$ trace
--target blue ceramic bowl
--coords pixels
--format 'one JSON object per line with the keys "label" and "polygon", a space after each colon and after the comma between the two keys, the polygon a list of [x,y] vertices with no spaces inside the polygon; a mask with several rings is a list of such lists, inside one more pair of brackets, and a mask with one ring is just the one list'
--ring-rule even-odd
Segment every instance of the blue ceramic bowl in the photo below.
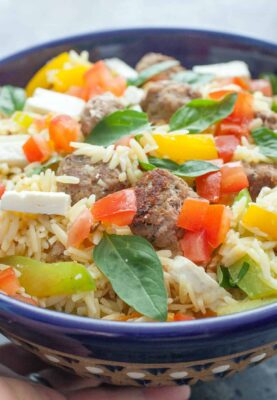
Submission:
{"label": "blue ceramic bowl", "polygon": [[[222,317],[175,323],[132,323],[103,321],[74,316],[37,308],[0,295],[0,331],[9,338],[49,362],[82,376],[93,376],[104,382],[120,385],[144,385],[148,386],[192,384],[200,380],[209,380],[230,375],[243,369],[247,366],[254,365],[270,357],[277,352],[277,304],[239,314]],[[37,69],[49,59],[59,53],[73,48],[77,50],[89,50],[92,60],[116,56],[134,65],[139,58],[148,51],[155,51],[171,55],[179,59],[187,66],[241,59],[248,63],[254,76],[263,71],[276,71],[277,46],[260,41],[238,36],[214,32],[180,29],[135,29],[129,30],[94,33],[52,42],[23,51],[5,59],[0,62],[0,84],[24,85]]]}

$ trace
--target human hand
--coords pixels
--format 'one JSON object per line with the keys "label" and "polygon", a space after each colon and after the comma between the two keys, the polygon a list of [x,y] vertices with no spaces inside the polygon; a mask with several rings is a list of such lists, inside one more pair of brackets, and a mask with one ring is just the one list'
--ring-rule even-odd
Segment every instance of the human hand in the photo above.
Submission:
{"label": "human hand", "polygon": [[[3,400],[188,400],[190,393],[190,389],[186,386],[155,388],[129,388],[97,387],[100,383],[94,379],[82,379],[58,369],[51,368],[45,364],[34,355],[12,345],[8,344],[0,347],[0,359],[2,364],[0,364],[0,399]],[[38,372],[43,384],[35,383],[27,377]]]}

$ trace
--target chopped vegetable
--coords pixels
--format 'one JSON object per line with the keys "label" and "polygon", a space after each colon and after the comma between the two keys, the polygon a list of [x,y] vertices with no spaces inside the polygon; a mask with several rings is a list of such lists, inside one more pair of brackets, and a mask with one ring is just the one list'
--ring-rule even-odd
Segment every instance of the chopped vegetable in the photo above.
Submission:
{"label": "chopped vegetable", "polygon": [[39,134],[35,134],[37,135],[30,136],[30,138],[24,143],[22,147],[25,155],[27,159],[30,163],[33,162],[43,162],[49,158],[51,154],[51,148],[48,141],[42,136]]}
{"label": "chopped vegetable", "polygon": [[240,163],[235,162],[233,163],[225,164],[221,169],[222,178],[221,179],[221,193],[224,194],[232,193],[241,191],[243,189],[248,187],[249,185],[248,179],[243,167]]}
{"label": "chopped vegetable", "polygon": [[205,220],[209,206],[209,201],[201,199],[187,198],[184,202],[180,213],[177,222],[177,226],[181,227],[190,231],[197,231],[202,230],[204,226]]}
{"label": "chopped vegetable", "polygon": [[31,115],[25,112],[20,111],[16,111],[18,112],[15,112],[12,118],[22,129],[26,131],[30,126],[33,123],[34,119]]}
{"label": "chopped vegetable", "polygon": [[2,114],[6,116],[10,116],[16,111],[21,111],[23,108],[25,103],[26,97],[24,89],[18,87],[10,86],[12,85],[8,85],[0,87],[0,115]]}
{"label": "chopped vegetable", "polygon": [[119,226],[130,225],[137,211],[135,191],[132,189],[125,189],[120,191],[113,193],[97,201],[92,207],[92,213],[93,217],[96,221],[100,221],[106,223],[114,224]]}
{"label": "chopped vegetable", "polygon": [[27,257],[17,256],[9,256],[0,259],[0,263],[9,265],[19,270],[21,274],[19,278],[20,283],[29,295],[39,297],[45,297],[63,295],[69,295],[89,291],[95,289],[95,283],[90,274],[84,266],[75,262],[68,262],[46,263],[35,260]]}
{"label": "chopped vegetable", "polygon": [[252,200],[249,192],[248,189],[244,189],[240,191],[236,196],[234,200],[234,203],[239,201],[243,198],[245,199],[245,203],[247,207],[248,205]]}
{"label": "chopped vegetable", "polygon": [[122,111],[117,111],[103,118],[86,138],[85,142],[96,145],[107,146],[117,141],[121,138],[128,135],[137,133],[147,129],[150,127],[149,121],[146,113],[140,112],[133,110],[120,110]]}
{"label": "chopped vegetable", "polygon": [[70,68],[58,70],[53,76],[53,90],[60,92],[64,92],[68,91],[71,86],[83,86],[84,84],[84,75],[88,69],[91,67],[87,65],[76,65]]}
{"label": "chopped vegetable", "polygon": [[140,313],[149,317],[155,320],[166,321],[167,317],[167,295],[164,283],[162,266],[156,253],[150,243],[142,237],[134,236],[121,236],[104,234],[103,238],[93,251],[93,257],[98,268],[104,273],[111,283],[114,290],[121,299]]}
{"label": "chopped vegetable", "polygon": [[214,78],[214,74],[204,73],[197,73],[193,71],[190,71],[186,70],[176,73],[172,78],[172,79],[178,82],[187,83],[194,86],[198,86],[203,85],[209,82]]}
{"label": "chopped vegetable", "polygon": [[228,162],[232,160],[235,151],[237,147],[240,143],[239,139],[234,135],[225,135],[223,136],[219,136],[215,137],[215,141],[217,150],[220,158],[221,158],[225,161],[223,162]]}
{"label": "chopped vegetable", "polygon": [[0,272],[0,290],[9,296],[13,296],[17,293],[20,288],[20,284],[15,272],[13,268],[11,267],[10,267],[6,269],[1,271]]}
{"label": "chopped vegetable", "polygon": [[190,260],[195,263],[200,264],[207,264],[210,260],[213,249],[209,244],[206,232],[203,230],[194,232],[186,231],[183,237],[180,241],[180,246],[183,252],[184,257],[188,258]]}
{"label": "chopped vegetable", "polygon": [[250,132],[249,133],[249,129],[248,124],[242,124],[224,120],[217,125],[215,132],[216,136],[227,136],[231,135],[237,137],[239,141],[240,141],[242,137],[248,137]]}
{"label": "chopped vegetable", "polygon": [[195,133],[202,132],[208,128],[215,123],[229,116],[233,112],[237,98],[237,94],[235,93],[228,94],[221,101],[217,101],[206,99],[197,99],[193,100],[187,104],[176,111],[171,118],[169,124],[171,132],[172,131],[180,129],[188,129],[190,133]]}
{"label": "chopped vegetable", "polygon": [[253,300],[248,300],[248,299],[224,306],[218,307],[217,312],[219,316],[242,312],[254,309],[275,303],[276,301],[277,303],[277,297],[269,297],[269,298]]}
{"label": "chopped vegetable", "polygon": [[263,73],[262,75],[261,73],[261,78],[263,78],[267,80],[270,84],[271,85],[272,93],[273,95],[277,95],[277,75],[273,73]]}
{"label": "chopped vegetable", "polygon": [[148,68],[144,70],[135,78],[128,79],[128,84],[134,86],[140,86],[142,85],[149,80],[159,74],[167,70],[180,64],[177,60],[167,60],[169,61],[164,61],[151,66]]}
{"label": "chopped vegetable", "polygon": [[250,83],[250,88],[252,92],[253,92],[259,91],[260,92],[265,96],[271,97],[273,95],[272,91],[272,87],[270,82],[266,79],[255,79],[257,80],[252,80]]}
{"label": "chopped vegetable", "polygon": [[227,209],[224,205],[219,204],[217,205],[209,205],[205,220],[205,230],[207,234],[207,238],[208,242],[213,248],[217,248],[221,243],[223,243],[230,228],[230,218],[229,213]]}
{"label": "chopped vegetable", "polygon": [[184,321],[188,321],[195,320],[195,318],[193,316],[184,314],[179,312],[174,315],[174,320],[175,322]]}
{"label": "chopped vegetable", "polygon": [[203,134],[187,135],[189,134],[176,134],[172,133],[168,134],[158,134],[154,133],[153,136],[159,148],[156,151],[158,157],[164,158],[168,158],[173,161],[180,164],[186,161],[193,160],[210,160],[218,158],[218,155],[214,139],[211,135]]}
{"label": "chopped vegetable", "polygon": [[256,204],[250,204],[246,212],[243,217],[242,221],[245,226],[249,228],[256,228],[261,231],[265,233],[273,239],[277,241],[277,213],[269,211],[263,208]]}
{"label": "chopped vegetable", "polygon": [[221,191],[221,172],[219,171],[207,174],[203,176],[199,177],[196,178],[196,187],[198,195],[208,200],[212,203],[217,203],[220,197]]}
{"label": "chopped vegetable", "polygon": [[0,201],[2,197],[5,192],[6,188],[4,184],[0,182]]}
{"label": "chopped vegetable", "polygon": [[86,208],[81,213],[73,222],[68,231],[68,246],[77,247],[79,247],[82,242],[86,239],[88,238],[93,222],[92,215],[90,211]]}
{"label": "chopped vegetable", "polygon": [[56,150],[59,152],[70,152],[73,150],[69,143],[77,141],[80,133],[79,125],[77,121],[71,117],[67,115],[59,115],[51,119],[49,126],[49,132],[50,138],[53,142]]}
{"label": "chopped vegetable", "polygon": [[271,158],[276,159],[277,159],[277,133],[265,127],[261,127],[256,129],[251,132],[255,142],[259,147],[262,153]]}
{"label": "chopped vegetable", "polygon": [[44,172],[48,169],[50,168],[55,170],[55,166],[61,161],[61,157],[59,156],[54,156],[46,162],[36,167],[26,174],[27,176],[38,175],[42,172]]}

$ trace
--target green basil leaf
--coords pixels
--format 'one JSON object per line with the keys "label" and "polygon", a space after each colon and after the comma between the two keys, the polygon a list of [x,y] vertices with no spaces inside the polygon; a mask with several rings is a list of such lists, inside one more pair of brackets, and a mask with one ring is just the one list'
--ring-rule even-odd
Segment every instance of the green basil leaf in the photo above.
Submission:
{"label": "green basil leaf", "polygon": [[233,287],[230,281],[231,278],[229,272],[228,268],[221,266],[220,265],[217,269],[217,279],[220,286],[226,289],[230,289],[233,288]]}
{"label": "green basil leaf", "polygon": [[143,170],[148,171],[157,168],[165,169],[171,171],[175,175],[181,177],[193,178],[204,175],[210,172],[218,171],[219,167],[209,162],[200,160],[196,160],[188,161],[180,165],[168,159],[161,159],[153,157],[149,157],[149,164],[147,163],[140,162],[140,165]]}
{"label": "green basil leaf", "polygon": [[39,166],[34,168],[34,169],[27,173],[27,176],[38,175],[42,172],[44,172],[49,168],[53,167],[54,166],[62,160],[62,157],[58,156],[53,156],[53,157],[46,162],[47,163],[42,164]]}
{"label": "green basil leaf", "polygon": [[181,71],[173,76],[172,79],[178,82],[185,83],[187,83],[194,86],[198,86],[203,85],[209,82],[214,78],[214,74],[204,73],[202,74],[191,71]]}
{"label": "green basil leaf", "polygon": [[247,262],[243,262],[243,264],[235,280],[230,278],[231,285],[234,287],[238,285],[239,283],[244,277],[248,271],[250,267],[250,264]]}
{"label": "green basil leaf", "polygon": [[269,81],[271,85],[272,89],[273,96],[277,94],[277,75],[273,73],[264,73],[260,75],[260,77]]}
{"label": "green basil leaf", "polygon": [[148,128],[150,125],[147,114],[145,113],[132,110],[121,110],[113,113],[107,116],[101,120],[87,137],[84,142],[96,145],[108,146],[124,136],[141,131]]}
{"label": "green basil leaf", "polygon": [[198,133],[203,131],[213,124],[225,118],[231,114],[234,108],[235,103],[237,98],[237,93],[233,93],[224,97],[221,101],[217,101],[206,99],[197,99],[193,100],[187,104],[176,111],[171,118],[169,124],[170,130],[173,131],[181,129],[188,129],[190,133]]}
{"label": "green basil leaf", "polygon": [[267,156],[271,158],[276,159],[277,157],[277,133],[276,133],[269,129],[265,127],[260,127],[260,128],[253,129],[251,133],[253,137],[255,142],[259,147],[262,153]]}
{"label": "green basil leaf", "polygon": [[169,61],[165,61],[155,64],[144,70],[140,73],[138,74],[137,78],[131,79],[128,80],[128,84],[131,85],[136,86],[140,86],[153,77],[167,70],[180,64],[180,62],[176,60],[167,60]]}
{"label": "green basil leaf", "polygon": [[219,167],[210,162],[198,160],[191,160],[193,161],[188,161],[179,166],[178,170],[173,171],[175,175],[182,177],[190,177],[192,178],[204,175],[210,172],[217,171],[220,169]]}
{"label": "green basil leaf", "polygon": [[109,280],[114,290],[121,299],[140,313],[149,317],[155,320],[165,321],[167,318],[167,295],[164,282],[162,266],[159,259],[150,243],[142,237],[136,236],[129,236],[111,235],[105,234],[103,238],[93,251],[93,257],[97,266]]}
{"label": "green basil leaf", "polygon": [[0,115],[1,113],[6,116],[10,116],[16,111],[21,111],[23,108],[25,103],[26,97],[24,89],[17,87],[7,85],[0,88]]}

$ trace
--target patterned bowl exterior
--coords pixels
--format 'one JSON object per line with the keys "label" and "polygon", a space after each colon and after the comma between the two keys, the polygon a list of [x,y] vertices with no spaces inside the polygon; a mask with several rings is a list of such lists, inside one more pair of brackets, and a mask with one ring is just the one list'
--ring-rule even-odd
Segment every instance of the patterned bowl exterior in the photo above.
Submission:
{"label": "patterned bowl exterior", "polygon": [[[0,294],[0,331],[15,342],[38,355],[49,363],[82,376],[93,376],[101,381],[117,385],[150,386],[187,384],[193,384],[199,380],[206,381],[219,377],[224,377],[256,364],[275,354],[277,350],[276,340],[277,334],[277,304],[244,313],[217,318],[211,318],[189,322],[142,324],[96,320],[68,315],[41,309],[17,301]],[[277,46],[272,44],[239,36],[215,32],[181,29],[130,29],[128,30],[93,33],[52,42],[23,51],[0,61],[0,85],[4,84],[25,85],[35,71],[49,59],[59,53],[73,48],[79,51],[88,49],[92,60],[117,56],[134,65],[145,52],[154,51],[165,53],[179,59],[187,66],[241,59],[249,64],[252,74],[257,75],[262,71],[276,72]]]}

